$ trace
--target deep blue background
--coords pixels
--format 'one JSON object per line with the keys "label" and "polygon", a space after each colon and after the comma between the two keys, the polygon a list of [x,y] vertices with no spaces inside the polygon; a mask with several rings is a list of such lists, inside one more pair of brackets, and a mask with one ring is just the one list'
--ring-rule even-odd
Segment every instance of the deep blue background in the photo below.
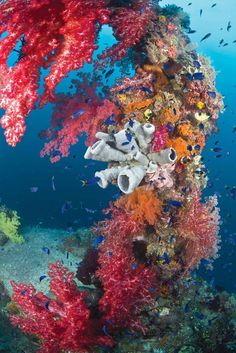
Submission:
{"label": "deep blue background", "polygon": [[[118,192],[114,186],[104,190],[96,186],[82,188],[80,180],[91,177],[97,169],[101,169],[101,165],[97,166],[90,166],[88,161],[82,160],[85,149],[82,138],[80,143],[72,147],[70,157],[63,159],[58,164],[51,164],[47,158],[41,159],[38,154],[44,143],[38,138],[38,133],[49,126],[53,105],[47,105],[43,109],[34,111],[27,120],[27,132],[22,142],[14,149],[6,145],[3,134],[0,134],[0,193],[1,201],[9,207],[18,211],[22,218],[23,225],[39,225],[43,227],[68,228],[73,227],[88,226],[102,217],[101,210],[106,207],[109,200]],[[212,10],[211,6],[213,1],[205,0],[193,1],[191,6],[186,5],[191,1],[176,0],[177,5],[182,5],[191,13],[192,27],[198,31],[193,37],[193,41],[199,43],[203,35],[211,31],[213,33],[210,39],[199,46],[199,51],[212,58],[214,66],[219,73],[217,78],[218,88],[225,97],[226,110],[219,120],[220,132],[210,138],[204,153],[205,162],[209,170],[210,184],[204,194],[208,195],[218,193],[222,219],[221,235],[222,241],[221,257],[215,262],[214,271],[207,274],[214,284],[223,286],[229,290],[235,290],[233,274],[236,269],[235,251],[236,237],[235,214],[236,202],[226,190],[225,185],[233,186],[236,182],[235,176],[236,169],[235,134],[233,130],[235,121],[236,67],[236,44],[232,44],[234,31],[234,27],[229,34],[226,30],[227,23],[230,19],[234,25],[232,16],[236,14],[235,4],[229,0],[227,7],[223,6],[225,10],[221,10],[222,1]],[[102,44],[103,48],[114,43],[110,29],[104,28],[102,35]],[[57,91],[68,92],[70,84],[70,79],[76,77],[74,72],[58,86]],[[219,147],[223,148],[222,158],[215,158],[215,153],[211,151],[215,141],[219,141]],[[72,209],[64,214],[61,213],[61,207],[67,201],[72,202]],[[224,48],[219,48],[218,43],[223,36],[231,44]],[[118,68],[110,79],[111,85],[120,73]],[[36,193],[30,192],[31,186],[37,186],[40,190]],[[56,191],[53,191],[51,180],[54,175]],[[97,211],[94,213],[85,212],[85,207]],[[200,8],[204,9],[202,17],[200,19],[199,12]],[[11,64],[15,61],[13,56],[8,63]],[[87,65],[86,70],[92,69]],[[163,4],[169,2],[163,0]]]}

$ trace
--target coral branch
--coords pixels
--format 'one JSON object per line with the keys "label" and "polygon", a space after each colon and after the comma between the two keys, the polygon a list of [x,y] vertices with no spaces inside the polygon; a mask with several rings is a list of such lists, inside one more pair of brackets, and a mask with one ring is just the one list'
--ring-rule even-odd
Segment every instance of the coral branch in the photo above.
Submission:
{"label": "coral branch", "polygon": [[11,322],[15,325],[21,328],[24,332],[37,335],[42,341],[42,345],[40,353],[61,353],[62,351],[87,352],[87,348],[98,344],[111,345],[112,343],[111,339],[103,335],[101,326],[99,331],[99,326],[91,319],[90,311],[85,302],[86,293],[79,290],[74,279],[74,274],[69,272],[67,268],[64,268],[60,262],[49,265],[50,288],[53,295],[53,299],[49,298],[41,292],[37,293],[34,287],[30,285],[18,284],[12,282],[14,292],[13,299],[20,309],[22,313],[21,315],[11,315]]}

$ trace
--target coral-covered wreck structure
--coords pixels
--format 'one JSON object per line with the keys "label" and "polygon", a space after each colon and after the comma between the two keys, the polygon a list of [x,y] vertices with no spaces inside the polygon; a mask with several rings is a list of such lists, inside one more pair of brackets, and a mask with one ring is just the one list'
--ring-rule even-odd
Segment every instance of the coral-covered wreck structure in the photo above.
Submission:
{"label": "coral-covered wreck structure", "polygon": [[[11,317],[11,321],[25,332],[36,335],[40,340],[42,353],[113,351],[127,334],[137,338],[155,336],[160,348],[166,346],[168,339],[158,335],[155,318],[168,317],[171,309],[161,307],[164,298],[171,297],[178,286],[183,286],[184,281],[203,259],[210,260],[216,258],[219,245],[219,212],[216,195],[204,201],[201,195],[207,183],[207,172],[201,156],[207,137],[217,129],[216,124],[219,113],[223,108],[222,96],[216,91],[214,70],[206,58],[198,54],[189,40],[190,24],[187,16],[176,6],[161,7],[146,0],[123,1],[115,0],[60,0],[24,1],[10,0],[0,3],[0,24],[1,34],[8,33],[0,42],[0,73],[1,77],[0,106],[6,111],[1,121],[8,144],[15,146],[25,133],[25,120],[39,99],[38,88],[40,68],[48,68],[49,72],[45,79],[44,91],[40,99],[40,106],[50,101],[55,104],[51,127],[42,133],[46,141],[40,156],[49,156],[53,163],[69,155],[71,145],[76,144],[83,133],[87,135],[85,159],[108,162],[107,169],[94,173],[96,181],[101,188],[109,187],[109,183],[116,184],[123,195],[105,210],[105,219],[94,226],[93,230],[98,246],[88,252],[77,271],[77,279],[84,284],[82,290],[75,280],[75,274],[71,273],[59,263],[50,265],[51,296],[36,292],[33,286],[13,283],[14,294],[13,299],[20,311]],[[97,95],[95,87],[85,79],[77,84],[75,96],[63,94],[55,95],[55,87],[70,71],[82,68],[85,61],[91,62],[93,53],[96,48],[96,35],[103,24],[111,25],[118,43],[102,54],[96,64],[96,71],[119,60],[131,60],[135,68],[133,77],[123,77],[104,98]],[[7,67],[7,57],[19,39],[21,43],[18,61],[14,67]]]}

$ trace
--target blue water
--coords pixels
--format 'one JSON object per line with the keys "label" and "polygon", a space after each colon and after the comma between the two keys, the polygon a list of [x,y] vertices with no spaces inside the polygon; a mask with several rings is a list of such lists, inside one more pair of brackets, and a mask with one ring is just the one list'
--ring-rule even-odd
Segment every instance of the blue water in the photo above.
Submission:
{"label": "blue water", "polygon": [[[102,169],[101,164],[97,163],[93,166],[83,159],[85,148],[83,138],[77,145],[72,147],[70,156],[55,164],[51,164],[47,158],[42,159],[38,156],[44,143],[38,137],[38,133],[49,126],[53,106],[49,104],[42,109],[33,111],[27,120],[27,132],[21,143],[15,148],[7,147],[3,134],[0,134],[0,163],[1,167],[0,182],[0,201],[12,209],[16,209],[22,218],[23,225],[39,225],[43,227],[63,228],[69,231],[78,227],[89,226],[102,217],[102,211],[117,192],[117,188],[111,186],[105,190],[101,189],[97,186],[82,187],[81,179],[85,179],[91,177],[97,169]],[[198,43],[206,32],[213,32],[212,38],[199,45],[199,51],[212,58],[214,66],[219,73],[217,78],[218,90],[222,92],[225,97],[226,111],[220,116],[219,125],[219,132],[209,139],[204,155],[205,161],[209,170],[210,186],[205,191],[205,195],[218,193],[222,219],[221,233],[222,239],[220,257],[215,263],[213,271],[200,270],[216,285],[220,285],[230,291],[235,291],[236,285],[233,281],[233,274],[236,270],[236,220],[235,216],[236,206],[236,200],[229,196],[224,185],[234,186],[236,182],[236,153],[235,149],[236,134],[232,129],[236,125],[235,116],[236,72],[236,44],[232,44],[236,23],[236,12],[234,0],[227,2],[227,8],[222,2],[216,5],[216,10],[211,8],[213,1],[205,0],[197,1],[193,0],[191,6],[186,5],[191,1],[175,1],[176,5],[181,5],[191,13],[192,27],[197,30],[193,37],[193,41]],[[111,32],[107,27],[103,29],[102,42],[103,47],[115,43]],[[75,71],[59,85],[57,92],[68,92],[70,84],[70,79],[76,77]],[[223,148],[222,158],[215,158],[215,154],[210,150],[219,139],[218,146]],[[230,46],[223,48],[218,48],[218,41],[225,36],[227,36]],[[66,201],[71,201],[72,209],[62,215],[61,208]],[[111,86],[121,74],[118,67],[110,79]],[[231,19],[233,27],[230,34],[225,29],[229,20]],[[39,188],[38,193],[31,193],[30,188],[34,186]],[[56,191],[52,189],[52,177],[54,177]],[[9,65],[13,65],[15,57],[10,57]],[[204,9],[202,17],[198,16],[200,8]],[[94,213],[87,212],[84,208],[93,209]],[[222,14],[220,6],[227,10]],[[87,65],[85,69],[89,71],[93,69]],[[162,6],[169,1],[163,1]]]}

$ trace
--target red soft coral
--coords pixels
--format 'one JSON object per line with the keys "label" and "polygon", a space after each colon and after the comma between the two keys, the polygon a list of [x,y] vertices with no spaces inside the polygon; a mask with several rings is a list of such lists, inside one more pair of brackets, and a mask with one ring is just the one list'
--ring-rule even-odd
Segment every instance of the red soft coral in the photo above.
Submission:
{"label": "red soft coral", "polygon": [[[90,0],[42,0],[20,1],[11,0],[0,4],[0,34],[6,32],[7,36],[0,41],[0,69],[3,80],[0,92],[0,106],[5,110],[5,114],[0,123],[5,130],[6,141],[14,147],[21,139],[25,131],[25,125],[24,120],[33,108],[38,98],[38,84],[41,67],[47,68],[52,64],[50,71],[45,80],[45,90],[40,104],[45,103],[52,98],[55,87],[71,70],[75,70],[82,67],[85,61],[90,62],[95,49],[96,29],[96,23],[104,24],[108,22],[110,13],[105,7],[105,2],[101,0],[94,1]],[[20,39],[22,43],[19,55],[19,60],[14,67],[7,67],[7,57]]]}
{"label": "red soft coral", "polygon": [[[97,47],[95,43],[98,30],[98,26],[109,22],[115,29],[115,34],[120,41],[115,50],[108,51],[106,55],[118,59],[125,55],[128,48],[138,42],[145,32],[147,24],[151,17],[152,12],[147,0],[136,1],[133,5],[134,9],[125,7],[124,9],[113,7],[107,2],[103,0],[19,0],[11,0],[0,3],[0,35],[6,33],[5,37],[0,40],[0,71],[1,75],[0,106],[5,110],[5,114],[1,120],[1,124],[5,131],[5,136],[8,144],[15,146],[21,139],[25,131],[25,119],[33,109],[38,99],[38,85],[41,68],[50,68],[49,72],[45,78],[45,85],[43,94],[40,101],[41,106],[49,101],[53,101],[55,86],[72,70],[76,70],[83,67],[84,62],[91,62],[94,51]],[[18,61],[15,66],[8,67],[7,62],[8,57],[19,41],[21,41]],[[65,133],[71,133],[68,129]],[[76,142],[73,138],[71,143]]]}
{"label": "red soft coral", "polygon": [[74,279],[74,274],[69,272],[67,268],[64,268],[59,261],[55,265],[51,263],[49,267],[50,287],[51,291],[54,296],[52,300],[41,292],[37,293],[34,287],[30,285],[18,284],[12,282],[14,293],[13,298],[14,302],[18,305],[23,315],[11,315],[11,322],[15,325],[20,327],[24,332],[36,335],[42,340],[42,346],[39,353],[60,353],[65,351],[82,352],[87,352],[89,347],[100,344],[111,345],[112,343],[110,339],[102,334],[102,327],[98,325],[96,326],[94,321],[90,318],[90,311],[85,303],[86,293],[79,290]]}
{"label": "red soft coral", "polygon": [[114,29],[114,33],[115,37],[119,40],[119,43],[104,53],[103,57],[110,57],[114,59],[119,59],[126,55],[128,49],[132,47],[139,42],[141,38],[146,34],[148,25],[154,16],[154,13],[150,4],[150,0],[136,0],[133,7],[129,7],[119,8],[115,10],[111,19],[111,25]]}
{"label": "red soft coral", "polygon": [[[114,234],[114,240],[112,237],[112,243],[116,239],[120,239],[131,238],[138,235],[144,231],[144,225],[132,219],[129,214],[122,209],[117,207],[110,202],[110,208],[104,211],[107,214],[111,212],[111,218],[105,220],[98,223],[95,229],[94,229],[96,233],[102,233],[108,237],[107,242]],[[119,237],[116,235],[119,234]]]}
{"label": "red soft coral", "polygon": [[119,113],[118,109],[114,103],[106,99],[103,101],[97,96],[96,91],[97,86],[95,82],[92,86],[84,75],[83,77],[84,82],[80,85],[79,81],[73,81],[77,88],[77,92],[73,96],[61,94],[56,95],[56,106],[52,117],[51,128],[41,133],[41,137],[46,137],[48,141],[41,152],[41,158],[46,155],[50,156],[51,162],[57,162],[62,157],[67,157],[69,154],[70,147],[78,142],[79,137],[84,133],[86,134],[86,144],[89,145],[95,142],[97,131],[101,130],[101,126],[109,116],[113,115],[115,120]]}
{"label": "red soft coral", "polygon": [[178,225],[177,230],[179,234],[185,241],[185,261],[187,269],[192,269],[198,265],[201,259],[206,259],[213,256],[216,256],[218,248],[219,238],[218,239],[219,225],[219,210],[217,207],[217,201],[216,197],[212,197],[205,203],[201,203],[199,190],[195,190],[191,201],[179,212],[178,219]]}
{"label": "red soft coral", "polygon": [[150,306],[154,304],[154,294],[156,286],[156,274],[154,270],[142,264],[137,264],[132,253],[132,245],[125,242],[115,247],[106,247],[106,241],[102,247],[103,249],[100,255],[99,260],[101,267],[97,272],[97,275],[103,283],[104,293],[99,303],[100,310],[104,314],[103,318],[110,328],[112,330],[119,328],[127,328],[135,330],[146,330],[142,323],[140,315],[146,306]]}
{"label": "red soft coral", "polygon": [[128,214],[123,210],[111,205],[111,218],[99,223],[95,231],[100,232],[106,237],[99,247],[99,263],[100,267],[97,274],[103,285],[104,293],[99,303],[101,312],[104,314],[103,320],[111,332],[118,328],[126,328],[144,330],[141,320],[140,314],[146,305],[152,305],[156,286],[156,273],[154,269],[146,266],[145,264],[138,264],[134,256],[133,249],[133,239],[143,234],[144,230],[144,226],[132,220]]}

